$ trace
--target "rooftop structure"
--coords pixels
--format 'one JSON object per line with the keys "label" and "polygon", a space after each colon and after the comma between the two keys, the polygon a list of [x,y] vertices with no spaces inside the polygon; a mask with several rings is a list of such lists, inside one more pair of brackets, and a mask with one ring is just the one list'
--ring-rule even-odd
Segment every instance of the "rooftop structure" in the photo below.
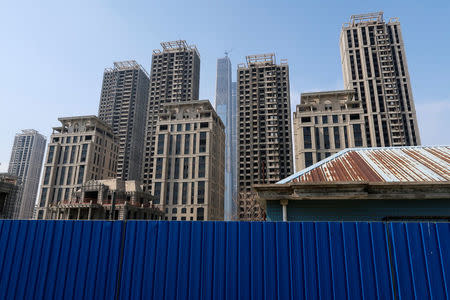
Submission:
{"label": "rooftop structure", "polygon": [[286,178],[278,182],[278,184],[283,184],[291,182],[340,182],[349,181],[353,182],[357,181],[380,182],[450,182],[450,146],[438,146],[434,147],[420,146],[415,147],[366,148],[346,149],[336,154]]}
{"label": "rooftop structure", "polygon": [[69,220],[73,219],[80,220],[90,220],[97,219],[104,220],[151,219],[155,220],[162,219],[163,215],[162,211],[152,204],[154,197],[147,192],[143,192],[138,181],[125,181],[118,179],[107,179],[105,180],[90,180],[73,190],[73,195],[69,199],[50,204],[47,219],[64,219]]}
{"label": "rooftop structure", "polygon": [[257,199],[266,210],[268,221],[375,221],[400,220],[450,220],[450,146],[424,147],[360,148],[346,149],[291,176],[272,185],[253,185],[258,195]]}

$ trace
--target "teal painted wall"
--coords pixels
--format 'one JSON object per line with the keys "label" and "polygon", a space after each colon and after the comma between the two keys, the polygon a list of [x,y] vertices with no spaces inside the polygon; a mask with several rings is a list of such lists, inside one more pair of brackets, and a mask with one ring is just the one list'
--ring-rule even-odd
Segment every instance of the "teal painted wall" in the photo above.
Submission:
{"label": "teal painted wall", "polygon": [[[287,207],[288,217],[288,221],[380,221],[387,216],[446,216],[450,217],[450,199],[446,200],[330,200],[316,200],[290,201]],[[266,212],[268,221],[282,221],[282,207],[279,201],[267,201],[267,207]]]}

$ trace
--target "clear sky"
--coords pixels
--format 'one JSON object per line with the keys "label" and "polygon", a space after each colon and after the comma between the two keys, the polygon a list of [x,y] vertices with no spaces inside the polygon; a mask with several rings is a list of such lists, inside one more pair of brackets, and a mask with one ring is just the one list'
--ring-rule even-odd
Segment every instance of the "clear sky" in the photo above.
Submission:
{"label": "clear sky", "polygon": [[150,67],[152,50],[160,47],[159,42],[184,39],[198,47],[201,56],[200,97],[214,102],[216,59],[223,56],[224,50],[232,50],[230,55],[235,72],[237,64],[245,61],[245,55],[275,52],[278,59],[287,58],[290,66],[291,105],[294,110],[301,92],[339,89],[343,88],[339,49],[339,35],[342,23],[347,22],[352,14],[384,11],[385,18],[400,17],[422,141],[423,145],[450,144],[450,1],[282,1],[217,1],[211,0],[195,1],[96,1],[92,0],[62,1],[17,1],[0,1],[0,55],[1,59],[0,84],[0,171],[6,171],[15,132],[32,127],[49,137],[52,126],[58,125],[57,117],[78,115],[97,114],[103,70],[119,60],[136,60],[148,71]]}

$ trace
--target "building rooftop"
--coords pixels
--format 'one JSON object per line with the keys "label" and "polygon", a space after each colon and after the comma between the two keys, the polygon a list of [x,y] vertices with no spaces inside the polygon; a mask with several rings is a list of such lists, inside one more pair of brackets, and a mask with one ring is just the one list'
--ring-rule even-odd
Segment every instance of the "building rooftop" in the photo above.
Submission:
{"label": "building rooftop", "polygon": [[[194,50],[197,54],[200,57],[199,53],[195,45],[188,45],[186,41],[184,40],[177,40],[175,41],[161,42],[160,44],[163,49],[163,52],[175,52],[189,50]],[[152,51],[154,54],[158,54],[162,52],[158,49],[156,49]]]}
{"label": "building rooftop", "polygon": [[124,70],[137,69],[141,69],[148,77],[149,75],[145,69],[138,63],[134,60],[130,60],[126,61],[114,62],[114,68],[107,68],[106,67],[105,72],[111,72],[119,70]]}
{"label": "building rooftop", "polygon": [[352,148],[346,149],[319,162],[280,181],[276,184],[283,184],[293,182],[355,182],[359,181],[374,182],[450,182],[450,146],[415,146],[413,147],[358,148]]}

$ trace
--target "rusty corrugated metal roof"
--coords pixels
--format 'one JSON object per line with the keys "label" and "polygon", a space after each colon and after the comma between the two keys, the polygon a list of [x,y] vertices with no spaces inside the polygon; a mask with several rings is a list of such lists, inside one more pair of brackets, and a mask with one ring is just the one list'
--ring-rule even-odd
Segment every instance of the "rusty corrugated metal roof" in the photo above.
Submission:
{"label": "rusty corrugated metal roof", "polygon": [[443,182],[450,181],[450,146],[417,146],[415,147],[360,148],[346,149],[299,172],[278,182],[280,184],[292,182],[338,182],[357,181],[380,182]]}

